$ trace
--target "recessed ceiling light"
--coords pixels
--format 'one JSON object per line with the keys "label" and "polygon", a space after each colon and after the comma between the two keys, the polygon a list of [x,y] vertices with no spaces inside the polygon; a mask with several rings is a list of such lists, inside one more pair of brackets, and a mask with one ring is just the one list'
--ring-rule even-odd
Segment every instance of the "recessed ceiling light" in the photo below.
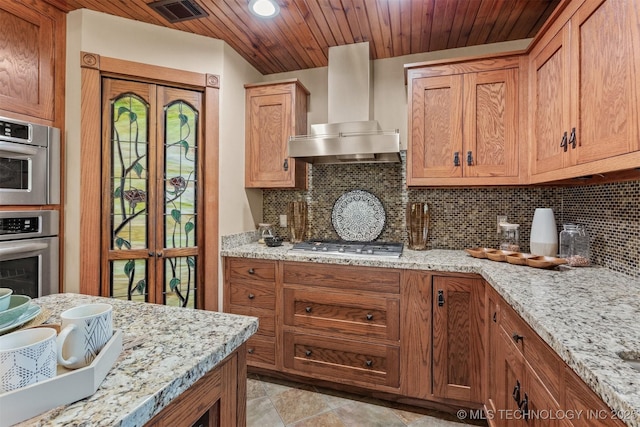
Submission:
{"label": "recessed ceiling light", "polygon": [[279,14],[280,9],[278,4],[273,0],[251,0],[249,4],[249,10],[255,15],[262,18],[270,18],[275,16]]}

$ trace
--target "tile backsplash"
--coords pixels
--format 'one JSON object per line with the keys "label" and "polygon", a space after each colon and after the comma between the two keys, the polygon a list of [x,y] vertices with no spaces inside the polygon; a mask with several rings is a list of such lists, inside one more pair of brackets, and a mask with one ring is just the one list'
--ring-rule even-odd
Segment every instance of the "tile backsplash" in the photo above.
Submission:
{"label": "tile backsplash", "polygon": [[289,200],[305,200],[308,204],[308,238],[339,239],[331,223],[331,213],[335,202],[343,193],[357,189],[365,190],[380,198],[386,213],[386,223],[378,240],[407,242],[405,211],[408,202],[427,202],[430,210],[429,248],[460,249],[480,246],[497,247],[496,215],[507,215],[509,222],[520,224],[520,238],[521,250],[528,251],[531,223],[535,207],[553,208],[559,232],[564,222],[585,224],[590,236],[593,263],[636,277],[640,277],[640,214],[637,209],[640,198],[640,181],[579,187],[519,187],[406,189],[405,161],[401,163],[383,164],[314,165],[310,169],[308,191],[264,190],[264,221],[274,224],[275,232],[288,239],[288,229],[279,227],[279,215],[286,214]]}

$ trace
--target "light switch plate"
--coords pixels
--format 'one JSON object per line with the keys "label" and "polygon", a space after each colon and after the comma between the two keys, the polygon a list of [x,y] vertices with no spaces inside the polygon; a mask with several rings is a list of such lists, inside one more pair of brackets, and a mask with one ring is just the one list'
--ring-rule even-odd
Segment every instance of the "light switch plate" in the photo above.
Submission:
{"label": "light switch plate", "polygon": [[287,215],[280,215],[279,217],[280,227],[287,227]]}
{"label": "light switch plate", "polygon": [[507,215],[498,215],[497,218],[497,231],[495,231],[499,234],[501,230],[500,229],[500,223],[506,223],[507,221]]}

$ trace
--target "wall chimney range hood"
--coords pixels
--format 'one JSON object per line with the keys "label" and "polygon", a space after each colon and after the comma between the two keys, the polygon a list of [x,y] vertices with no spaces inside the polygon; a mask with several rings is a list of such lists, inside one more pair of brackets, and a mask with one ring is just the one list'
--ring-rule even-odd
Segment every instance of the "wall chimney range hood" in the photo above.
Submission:
{"label": "wall chimney range hood", "polygon": [[382,130],[378,122],[372,119],[373,106],[371,62],[369,58],[369,44],[366,42],[329,48],[328,85],[328,123],[311,125],[311,134],[290,137],[288,144],[288,155],[313,164],[392,162],[400,162],[400,139],[398,130],[387,131]]}

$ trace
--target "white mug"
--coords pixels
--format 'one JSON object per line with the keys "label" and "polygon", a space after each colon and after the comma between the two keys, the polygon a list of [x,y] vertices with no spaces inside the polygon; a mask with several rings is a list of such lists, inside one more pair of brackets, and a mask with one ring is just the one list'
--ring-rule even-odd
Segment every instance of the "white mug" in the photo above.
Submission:
{"label": "white mug", "polygon": [[113,335],[112,305],[103,303],[82,305],[72,308],[61,313],[61,331],[57,339],[57,359],[59,364],[65,367],[74,369],[88,366]]}
{"label": "white mug", "polygon": [[4,393],[55,377],[57,364],[56,337],[56,329],[43,327],[26,329],[10,333],[0,337],[0,393]]}

